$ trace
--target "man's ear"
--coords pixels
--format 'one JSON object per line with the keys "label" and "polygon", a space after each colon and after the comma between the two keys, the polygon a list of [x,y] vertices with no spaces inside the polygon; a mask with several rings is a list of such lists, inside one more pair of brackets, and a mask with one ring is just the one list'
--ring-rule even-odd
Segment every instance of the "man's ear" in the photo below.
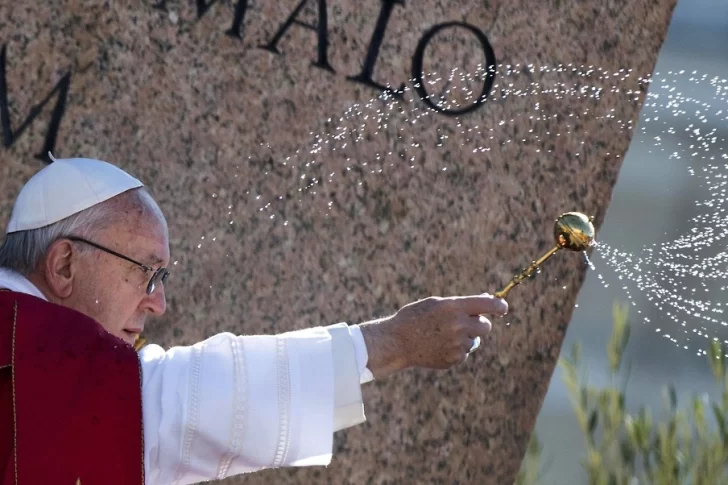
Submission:
{"label": "man's ear", "polygon": [[61,239],[51,244],[48,250],[42,268],[48,288],[57,299],[65,299],[69,298],[72,292],[75,273],[77,262],[75,259],[78,253],[73,246],[72,242],[66,239]]}

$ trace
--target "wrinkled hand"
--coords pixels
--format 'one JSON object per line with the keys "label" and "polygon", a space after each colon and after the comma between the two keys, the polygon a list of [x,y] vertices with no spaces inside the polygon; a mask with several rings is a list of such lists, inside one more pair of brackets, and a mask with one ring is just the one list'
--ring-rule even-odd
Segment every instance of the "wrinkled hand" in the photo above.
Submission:
{"label": "wrinkled hand", "polygon": [[476,338],[482,339],[490,332],[492,325],[489,319],[480,315],[491,314],[502,316],[507,313],[508,306],[505,301],[487,294],[446,298],[431,297],[411,303],[403,307],[391,317],[361,325],[369,356],[368,367],[377,379],[402,369],[413,367],[436,369],[446,369],[462,363],[466,360]]}

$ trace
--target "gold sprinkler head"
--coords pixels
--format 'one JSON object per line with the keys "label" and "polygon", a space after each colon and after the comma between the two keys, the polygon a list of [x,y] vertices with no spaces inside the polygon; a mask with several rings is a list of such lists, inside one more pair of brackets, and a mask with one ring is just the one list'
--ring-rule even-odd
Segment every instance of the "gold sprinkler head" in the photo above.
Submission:
{"label": "gold sprinkler head", "polygon": [[593,243],[595,236],[595,229],[592,223],[593,217],[588,217],[582,213],[576,212],[568,212],[560,215],[556,220],[554,227],[554,235],[557,245],[561,248],[569,249],[575,251],[583,251],[589,248]]}
{"label": "gold sprinkler head", "polygon": [[593,244],[595,236],[595,229],[592,223],[593,217],[588,217],[582,213],[576,212],[569,212],[561,214],[556,220],[554,227],[554,236],[556,245],[537,260],[533,262],[519,274],[514,277],[503,289],[494,294],[500,298],[505,298],[509,291],[514,287],[530,276],[548,259],[561,249],[568,249],[574,251],[585,251]]}

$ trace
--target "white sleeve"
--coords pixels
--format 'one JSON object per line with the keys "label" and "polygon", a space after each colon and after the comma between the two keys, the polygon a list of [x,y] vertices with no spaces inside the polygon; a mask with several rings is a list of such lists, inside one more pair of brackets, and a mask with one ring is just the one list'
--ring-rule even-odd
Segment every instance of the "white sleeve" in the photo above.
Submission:
{"label": "white sleeve", "polygon": [[363,384],[374,380],[373,375],[367,366],[368,362],[368,353],[365,341],[361,330],[358,325],[354,325],[348,327],[355,349],[356,358],[360,375],[360,382]]}
{"label": "white sleeve", "polygon": [[177,484],[182,485],[225,478],[266,468],[328,465],[332,459],[333,434],[336,430],[355,425],[365,421],[360,383],[365,372],[361,372],[363,338],[344,323],[329,327],[309,329],[271,336],[238,336],[228,333],[219,334],[193,346],[175,347],[167,351],[156,345],[147,345],[141,352],[145,474],[147,485]]}
{"label": "white sleeve", "polygon": [[335,390],[334,403],[334,432],[362,423],[366,420],[364,410],[361,388],[361,384],[370,380],[371,373],[366,367],[367,359],[366,348],[361,332],[357,326],[351,327],[344,323],[326,327],[333,340],[332,345],[334,368],[334,386]]}

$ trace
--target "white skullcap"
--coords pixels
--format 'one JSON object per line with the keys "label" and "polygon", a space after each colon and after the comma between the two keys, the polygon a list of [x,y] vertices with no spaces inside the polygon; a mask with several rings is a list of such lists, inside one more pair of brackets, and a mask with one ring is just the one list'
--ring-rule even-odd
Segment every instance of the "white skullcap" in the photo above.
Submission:
{"label": "white skullcap", "polygon": [[103,161],[83,158],[57,159],[50,155],[53,162],[36,173],[23,187],[16,200],[7,229],[8,234],[15,232],[40,228],[52,224],[134,188],[142,187],[143,183],[112,164]]}

